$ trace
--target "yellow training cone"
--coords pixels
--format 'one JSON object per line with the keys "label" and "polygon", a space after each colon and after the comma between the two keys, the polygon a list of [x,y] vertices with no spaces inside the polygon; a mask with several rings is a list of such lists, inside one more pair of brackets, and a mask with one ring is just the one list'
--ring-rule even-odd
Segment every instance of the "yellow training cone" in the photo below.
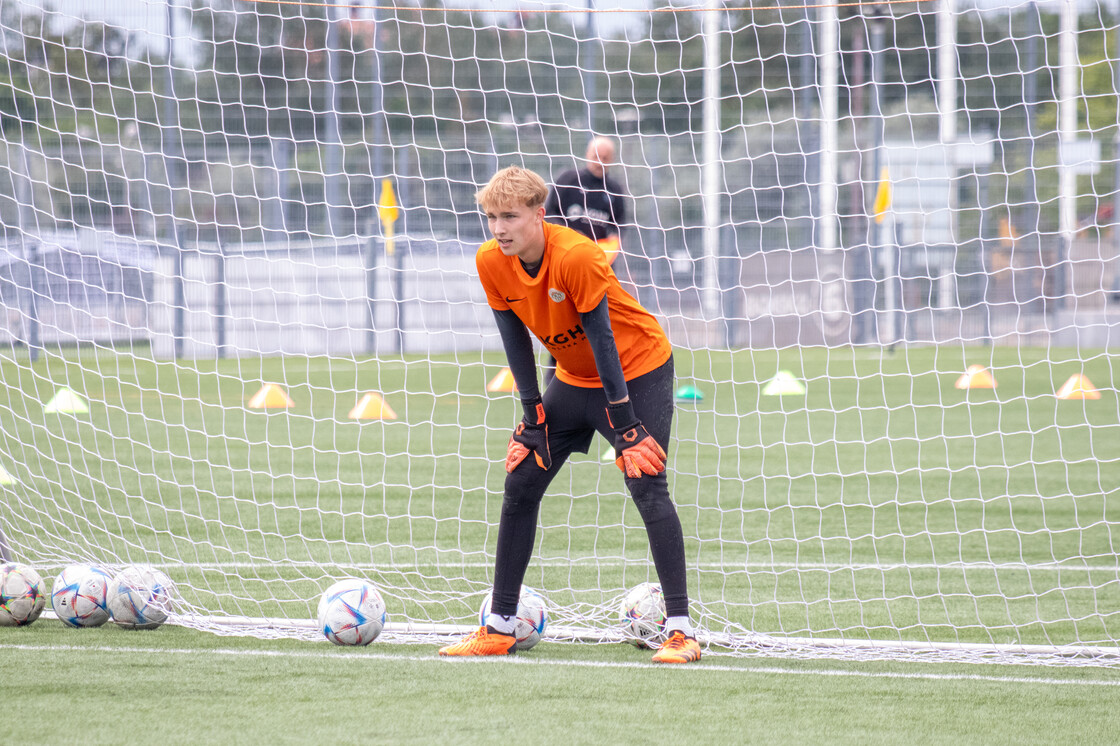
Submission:
{"label": "yellow training cone", "polygon": [[276,384],[266,384],[249,400],[248,407],[255,409],[290,408],[295,406],[294,402],[287,394],[282,387]]}
{"label": "yellow training cone", "polygon": [[81,396],[68,388],[64,387],[59,389],[56,393],[44,406],[44,413],[51,413],[83,414],[88,413],[89,409],[87,404]]}
{"label": "yellow training cone", "polygon": [[1070,400],[1075,400],[1100,399],[1101,395],[1085,375],[1079,374],[1073,374],[1056,393],[1056,398]]}
{"label": "yellow training cone", "polygon": [[516,390],[516,386],[511,370],[508,367],[504,368],[490,380],[486,387],[486,392],[511,392]]}
{"label": "yellow training cone", "polygon": [[991,373],[983,365],[972,365],[967,368],[965,373],[956,381],[955,388],[964,390],[971,389],[992,389],[996,388],[996,383]]}
{"label": "yellow training cone", "polygon": [[0,486],[6,486],[14,484],[14,479],[10,473],[0,464]]}
{"label": "yellow training cone", "polygon": [[352,420],[373,419],[395,420],[398,416],[379,394],[370,392],[365,394],[348,414],[348,418]]}
{"label": "yellow training cone", "polygon": [[805,385],[790,372],[786,370],[779,370],[776,374],[763,388],[761,392],[763,396],[805,395],[806,391]]}

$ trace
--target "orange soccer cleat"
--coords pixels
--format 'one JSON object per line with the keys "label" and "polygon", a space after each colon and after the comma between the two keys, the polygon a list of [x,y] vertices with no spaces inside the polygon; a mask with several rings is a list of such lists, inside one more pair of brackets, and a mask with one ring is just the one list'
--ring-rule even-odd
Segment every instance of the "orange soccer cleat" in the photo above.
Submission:
{"label": "orange soccer cleat", "polygon": [[507,635],[496,632],[486,626],[482,626],[458,642],[444,647],[439,650],[439,656],[483,656],[508,655],[513,653],[516,639],[513,635]]}
{"label": "orange soccer cleat", "polygon": [[696,661],[701,658],[701,649],[696,639],[679,630],[674,630],[652,658],[654,663],[686,663]]}

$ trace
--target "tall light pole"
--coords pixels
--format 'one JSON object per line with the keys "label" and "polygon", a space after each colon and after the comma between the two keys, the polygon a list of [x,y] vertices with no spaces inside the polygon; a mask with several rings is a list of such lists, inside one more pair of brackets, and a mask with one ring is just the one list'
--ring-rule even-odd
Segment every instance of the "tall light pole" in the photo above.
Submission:
{"label": "tall light pole", "polygon": [[[881,175],[885,164],[885,121],[882,103],[885,37],[887,20],[886,9],[879,5],[872,5],[864,16],[867,22],[871,70],[872,166],[871,183],[875,185],[874,195],[878,196],[878,189],[883,188]],[[869,341],[879,337],[877,318],[877,285],[886,290],[892,278],[888,276],[886,254],[888,249],[885,235],[886,221],[880,221],[872,209],[867,209],[867,269],[869,276],[865,279],[863,305],[857,304],[857,310],[865,314],[864,322],[860,326],[865,333],[860,341]],[[876,282],[874,266],[877,262],[882,270],[881,282]],[[889,304],[885,310],[890,311]]]}
{"label": "tall light pole", "polygon": [[[384,163],[384,151],[388,138],[387,120],[384,109],[384,94],[379,42],[381,18],[377,3],[375,1],[372,12],[373,32],[371,40],[372,55],[371,72],[371,104],[372,130],[370,147],[372,148],[371,167],[371,181],[375,194],[386,174]],[[374,211],[365,255],[366,269],[367,323],[366,351],[372,354],[376,351],[377,326],[376,321],[377,271],[379,242],[384,240],[378,238],[377,233],[383,225]],[[407,217],[407,212],[401,212]]]}
{"label": "tall light pole", "polygon": [[720,318],[720,292],[718,274],[720,243],[722,188],[720,101],[720,61],[722,17],[720,0],[710,0],[703,16],[704,58],[703,92],[704,96],[701,190],[703,197],[704,228],[703,233],[703,262],[701,300],[704,318],[710,322]]}
{"label": "tall light pole", "polygon": [[[799,148],[801,152],[805,184],[810,185],[818,182],[820,158],[818,127],[812,115],[813,102],[818,86],[815,63],[813,31],[813,10],[807,6],[803,10],[802,31],[799,35],[801,42],[799,80],[800,90],[794,107],[800,111],[797,116]],[[809,226],[809,246],[819,246],[818,218],[820,213],[813,192],[809,190],[807,204],[807,215]]]}
{"label": "tall light pole", "polygon": [[1116,50],[1114,72],[1114,93],[1116,97],[1117,119],[1118,124],[1114,139],[1113,153],[1114,169],[1114,189],[1112,203],[1112,230],[1114,247],[1116,251],[1116,256],[1113,261],[1114,273],[1113,283],[1111,289],[1114,299],[1120,300],[1120,274],[1120,2],[1118,2],[1116,21],[1117,25],[1116,36]]}
{"label": "tall light pole", "polygon": [[1073,151],[1077,127],[1077,98],[1079,69],[1077,63],[1077,18],[1075,0],[1062,0],[1059,34],[1059,65],[1058,130],[1060,151],[1058,177],[1059,219],[1059,255],[1057,265],[1057,308],[1067,307],[1067,294],[1071,289],[1071,278],[1069,259],[1076,228],[1076,175],[1073,165]]}
{"label": "tall light pole", "polygon": [[940,140],[943,145],[951,148],[957,139],[957,52],[956,45],[957,29],[956,0],[941,0],[937,18],[937,81]]}
{"label": "tall light pole", "polygon": [[182,155],[178,102],[175,89],[173,68],[175,33],[175,0],[168,0],[166,8],[167,55],[165,80],[165,94],[163,100],[163,124],[160,129],[164,166],[169,198],[169,238],[175,252],[175,279],[173,285],[173,319],[172,326],[174,354],[177,360],[183,356],[185,318],[184,253],[175,209],[176,195],[180,188]]}
{"label": "tall light pole", "polygon": [[829,3],[821,7],[820,78],[820,124],[819,201],[819,212],[820,228],[817,234],[820,248],[829,250],[839,248],[839,241],[837,217],[838,201],[837,177],[838,165],[838,134],[839,28],[837,5]]}
{"label": "tall light pole", "polygon": [[593,53],[592,47],[596,32],[594,16],[594,0],[587,0],[586,7],[587,8],[583,38],[578,45],[579,66],[585,101],[586,117],[588,140],[595,136],[594,120],[596,89],[596,72],[595,67],[596,57]]}
{"label": "tall light pole", "polygon": [[1024,201],[1026,205],[1024,212],[1025,228],[1020,246],[1030,249],[1030,254],[1039,257],[1041,245],[1040,222],[1040,209],[1035,168],[1037,141],[1037,126],[1036,121],[1038,98],[1038,75],[1041,22],[1038,4],[1033,0],[1028,5],[1027,14],[1028,18],[1027,39],[1025,58],[1026,77],[1023,84],[1024,111],[1025,127],[1027,139],[1027,160],[1025,174],[1026,179]]}
{"label": "tall light pole", "polygon": [[339,23],[337,18],[334,4],[326,4],[325,15],[327,27],[326,40],[328,68],[328,110],[325,115],[325,139],[326,149],[323,172],[324,184],[324,198],[327,214],[327,231],[332,236],[338,236],[340,232],[341,197],[340,180],[344,169],[339,119],[340,97],[338,84],[341,78],[340,61]]}

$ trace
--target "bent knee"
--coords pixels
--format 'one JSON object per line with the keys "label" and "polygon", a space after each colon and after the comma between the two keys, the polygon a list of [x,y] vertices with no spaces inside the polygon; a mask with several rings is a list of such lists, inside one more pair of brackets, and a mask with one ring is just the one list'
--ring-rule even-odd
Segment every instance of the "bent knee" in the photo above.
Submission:
{"label": "bent knee", "polygon": [[630,489],[632,498],[644,521],[648,523],[663,519],[676,514],[676,510],[668,491],[667,482],[662,474],[659,478],[644,477],[639,479],[627,479],[627,484]]}
{"label": "bent knee", "polygon": [[545,473],[541,470],[533,468],[519,468],[506,476],[503,499],[503,513],[516,513],[526,510],[534,509],[541,501],[547,485],[547,480],[541,478]]}

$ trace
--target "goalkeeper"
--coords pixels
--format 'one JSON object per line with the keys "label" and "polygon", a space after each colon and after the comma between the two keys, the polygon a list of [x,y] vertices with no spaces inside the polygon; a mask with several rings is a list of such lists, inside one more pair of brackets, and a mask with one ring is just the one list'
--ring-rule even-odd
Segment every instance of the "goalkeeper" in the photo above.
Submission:
{"label": "goalkeeper", "polygon": [[[505,465],[507,473],[498,532],[491,611],[484,625],[459,642],[440,649],[441,656],[503,655],[512,653],[519,592],[533,550],[540,503],[549,484],[573,451],[587,452],[597,430],[614,444],[617,463],[645,525],[668,616],[667,639],[653,657],[654,662],[685,664],[702,656],[689,619],[683,536],[680,521],[670,496],[665,466],[672,422],[674,374],[670,343],[654,317],[622,290],[602,251],[591,240],[569,228],[544,222],[547,187],[539,174],[512,166],[498,172],[477,195],[493,238],[479,248],[475,260],[525,411],[509,441]],[[557,360],[556,379],[541,398],[530,332]]]}

